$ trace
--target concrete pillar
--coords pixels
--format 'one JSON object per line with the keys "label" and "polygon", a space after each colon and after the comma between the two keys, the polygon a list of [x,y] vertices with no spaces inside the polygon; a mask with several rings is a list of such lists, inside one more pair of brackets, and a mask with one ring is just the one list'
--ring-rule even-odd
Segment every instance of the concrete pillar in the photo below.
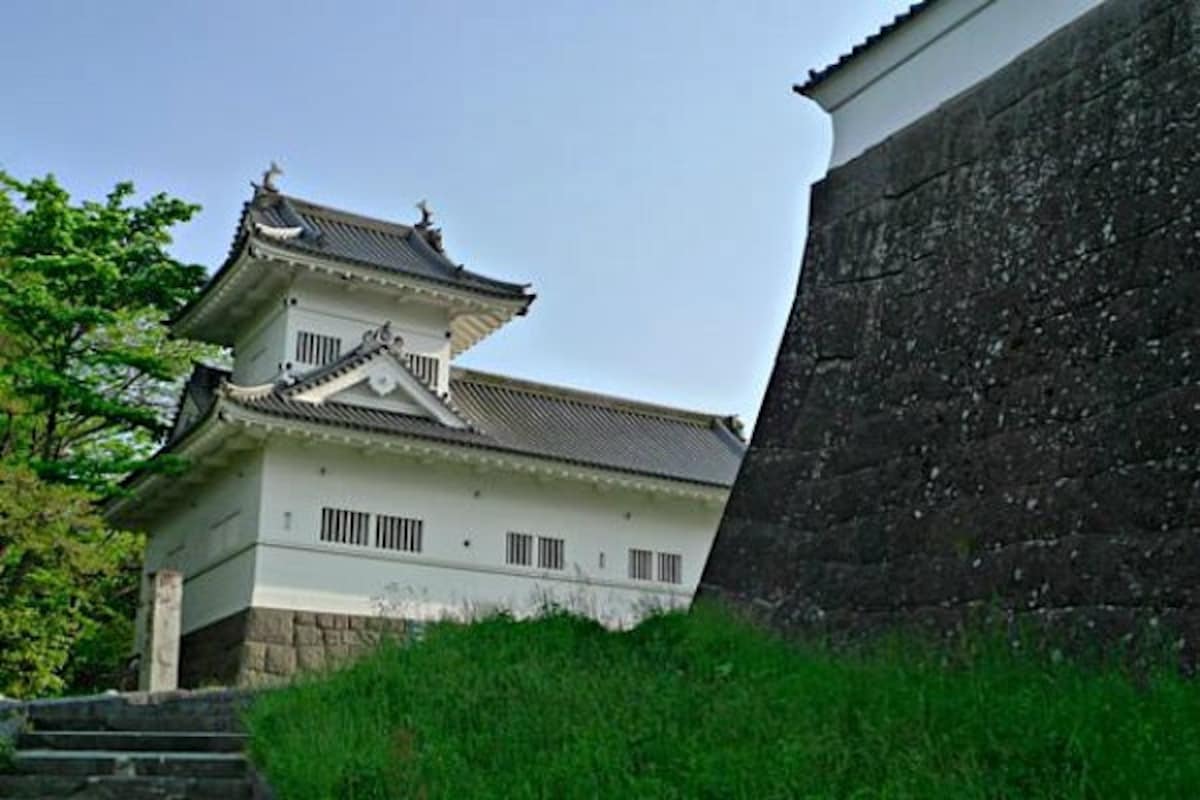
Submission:
{"label": "concrete pillar", "polygon": [[150,603],[146,613],[145,645],[142,654],[140,665],[139,688],[145,691],[170,691],[178,687],[183,577],[180,572],[172,570],[161,570],[150,576]]}

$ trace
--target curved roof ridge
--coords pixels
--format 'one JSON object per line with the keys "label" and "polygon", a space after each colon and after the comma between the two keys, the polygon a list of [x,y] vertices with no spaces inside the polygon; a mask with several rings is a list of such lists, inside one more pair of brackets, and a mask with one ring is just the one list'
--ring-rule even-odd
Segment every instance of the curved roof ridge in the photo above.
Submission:
{"label": "curved roof ridge", "polygon": [[475,383],[539,394],[574,403],[624,411],[650,417],[655,417],[703,427],[728,419],[731,416],[682,408],[614,395],[595,392],[575,387],[540,382],[529,379],[452,365],[450,376],[451,382]]}

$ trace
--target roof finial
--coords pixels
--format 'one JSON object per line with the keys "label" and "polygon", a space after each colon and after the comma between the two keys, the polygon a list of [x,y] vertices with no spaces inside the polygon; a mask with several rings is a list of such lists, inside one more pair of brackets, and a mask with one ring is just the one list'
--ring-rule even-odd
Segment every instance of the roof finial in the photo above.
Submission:
{"label": "roof finial", "polygon": [[423,237],[426,242],[436,251],[444,254],[444,247],[440,228],[432,226],[433,214],[426,201],[423,199],[415,205],[421,214],[421,218],[414,227]]}
{"label": "roof finial", "polygon": [[423,228],[427,228],[431,225],[433,215],[425,199],[421,199],[415,206],[419,211],[421,215],[421,219],[416,225],[416,227]]}
{"label": "roof finial", "polygon": [[279,191],[275,183],[275,179],[284,175],[284,172],[274,160],[272,160],[267,170],[263,173],[261,188],[266,191],[276,193]]}
{"label": "roof finial", "polygon": [[383,323],[381,327],[364,332],[363,337],[363,344],[369,346],[378,345],[388,347],[398,351],[403,347],[403,339],[392,331],[390,320]]}

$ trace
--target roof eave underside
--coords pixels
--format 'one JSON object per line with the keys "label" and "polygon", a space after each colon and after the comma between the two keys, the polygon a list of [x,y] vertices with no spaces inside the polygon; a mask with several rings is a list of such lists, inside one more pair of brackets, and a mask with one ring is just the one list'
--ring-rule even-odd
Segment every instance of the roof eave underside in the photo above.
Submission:
{"label": "roof eave underside", "polygon": [[[340,274],[394,288],[398,292],[412,292],[442,297],[445,304],[463,303],[476,309],[476,313],[463,313],[451,321],[452,349],[456,355],[468,349],[514,317],[525,314],[536,295],[505,296],[474,289],[455,286],[338,257],[319,256],[272,241],[268,242],[246,235],[239,247],[212,277],[197,298],[170,322],[174,335],[203,339],[227,346],[233,345],[230,323],[246,321],[274,294],[283,290],[292,275],[302,269]],[[235,294],[240,304],[248,304],[254,307],[240,316],[226,309],[229,294]],[[272,266],[266,270],[260,270],[250,261],[259,261]]]}

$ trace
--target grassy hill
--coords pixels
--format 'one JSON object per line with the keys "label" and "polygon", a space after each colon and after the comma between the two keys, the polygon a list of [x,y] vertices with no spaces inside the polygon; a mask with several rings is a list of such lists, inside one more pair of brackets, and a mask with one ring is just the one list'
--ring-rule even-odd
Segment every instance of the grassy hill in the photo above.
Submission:
{"label": "grassy hill", "polygon": [[500,617],[470,625],[438,624],[413,646],[387,644],[352,668],[261,697],[248,717],[253,753],[283,800],[395,798],[986,798],[1193,797],[1200,788],[1200,685],[1166,668],[1133,678],[1121,668],[1027,654],[1004,645],[965,647],[953,654],[895,641],[852,652],[786,643],[708,607],[655,617],[629,632],[612,633],[587,620],[556,613],[524,623]]}

